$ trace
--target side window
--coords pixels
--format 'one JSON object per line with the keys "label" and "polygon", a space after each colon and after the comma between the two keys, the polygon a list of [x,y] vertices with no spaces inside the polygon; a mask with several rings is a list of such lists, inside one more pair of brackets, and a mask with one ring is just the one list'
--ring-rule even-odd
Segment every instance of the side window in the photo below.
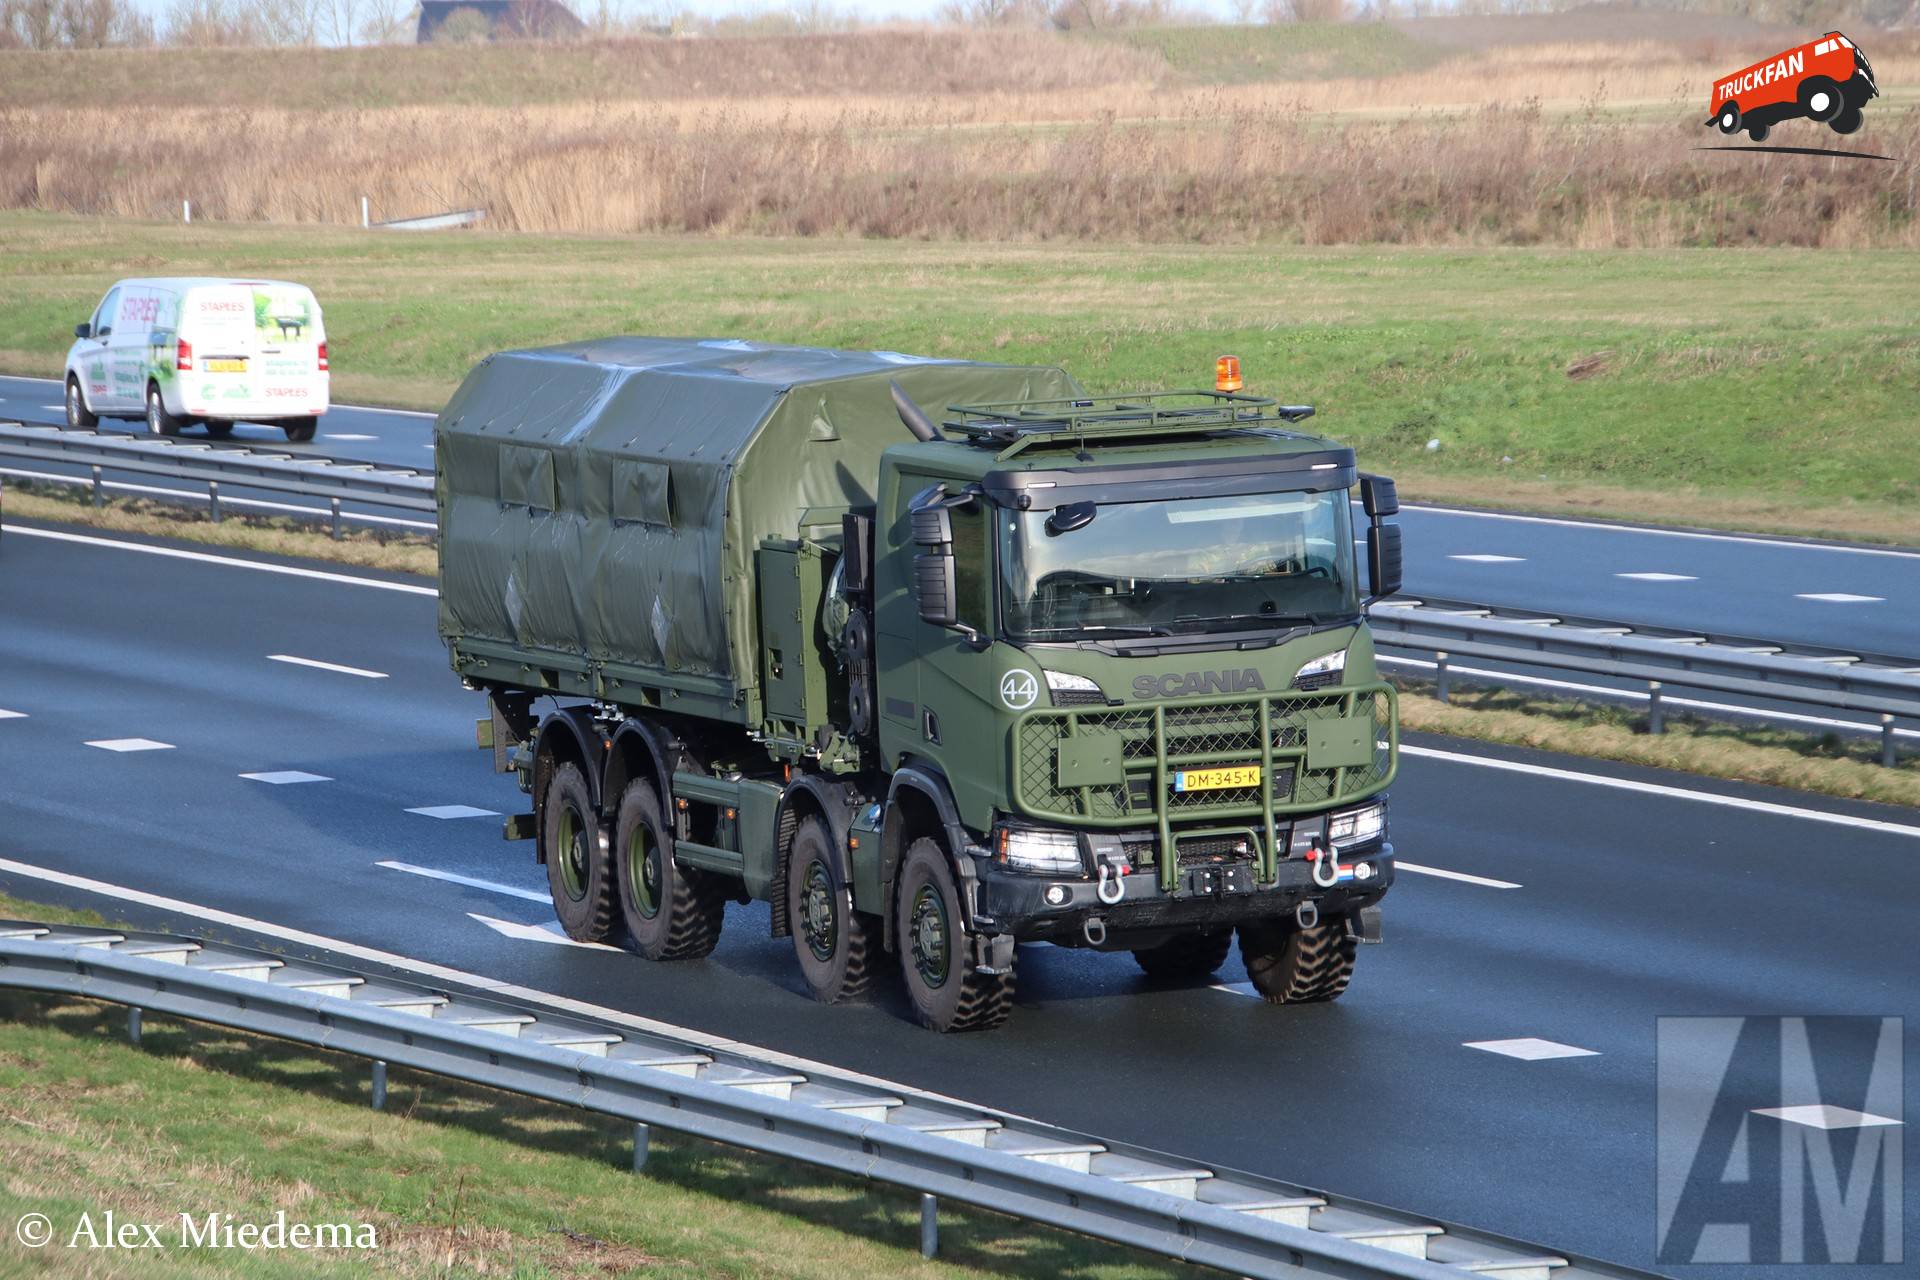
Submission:
{"label": "side window", "polygon": [[976,501],[971,507],[955,509],[950,513],[955,561],[956,615],[959,621],[982,631],[992,632],[991,585],[992,579],[988,545],[988,509],[985,503]]}
{"label": "side window", "polygon": [[108,336],[112,331],[120,296],[120,289],[116,287],[108,293],[97,311],[92,331],[95,337]]}

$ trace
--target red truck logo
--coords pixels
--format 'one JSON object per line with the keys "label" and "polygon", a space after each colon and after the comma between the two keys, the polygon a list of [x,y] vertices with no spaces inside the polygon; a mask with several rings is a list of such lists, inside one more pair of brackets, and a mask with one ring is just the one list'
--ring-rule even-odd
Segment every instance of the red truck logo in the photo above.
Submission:
{"label": "red truck logo", "polygon": [[1730,136],[1744,129],[1755,143],[1765,140],[1774,124],[1790,119],[1804,118],[1827,124],[1835,133],[1850,134],[1861,128],[1863,105],[1879,93],[1870,64],[1854,42],[1836,30],[1820,38],[1752,65],[1713,83],[1708,123]]}

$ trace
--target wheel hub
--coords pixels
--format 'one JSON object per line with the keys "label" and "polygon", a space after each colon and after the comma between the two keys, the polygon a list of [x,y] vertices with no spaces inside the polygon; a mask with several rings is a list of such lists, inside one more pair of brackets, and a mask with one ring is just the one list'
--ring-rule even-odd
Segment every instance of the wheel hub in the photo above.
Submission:
{"label": "wheel hub", "polygon": [[938,987],[944,984],[949,970],[948,941],[948,925],[944,904],[932,885],[923,885],[915,896],[911,920],[913,958],[917,972],[929,986]]}
{"label": "wheel hub", "polygon": [[635,902],[644,917],[651,918],[657,914],[662,871],[657,850],[646,828],[642,825],[635,830],[628,847],[628,865],[629,879]]}
{"label": "wheel hub", "polygon": [[825,962],[833,958],[837,929],[836,910],[831,883],[824,867],[816,860],[809,865],[803,885],[803,912],[807,946],[816,959]]}

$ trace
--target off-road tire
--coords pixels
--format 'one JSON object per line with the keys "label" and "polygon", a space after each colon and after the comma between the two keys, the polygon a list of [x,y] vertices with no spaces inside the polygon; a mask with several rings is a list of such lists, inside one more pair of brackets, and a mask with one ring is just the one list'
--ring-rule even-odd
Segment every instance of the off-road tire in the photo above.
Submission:
{"label": "off-road tire", "polygon": [[1346,989],[1353,973],[1356,945],[1342,918],[1325,919],[1311,928],[1301,929],[1290,920],[1239,925],[1240,943],[1248,974],[1256,991],[1269,1003],[1288,1004],[1323,1002],[1337,999]]}
{"label": "off-road tire", "polygon": [[149,433],[156,436],[177,437],[185,423],[183,419],[176,417],[167,410],[158,385],[150,382],[146,392],[145,405],[145,419]]}
{"label": "off-road tire", "polygon": [[282,423],[282,427],[289,442],[305,443],[310,442],[314,439],[317,428],[317,423],[311,421]]}
{"label": "off-road tire", "polygon": [[612,873],[622,923],[633,949],[647,959],[661,961],[693,959],[708,956],[718,943],[724,919],[726,884],[721,878],[673,862],[671,832],[664,820],[661,802],[651,781],[641,779],[630,782],[622,793],[615,816]]}
{"label": "off-road tire", "polygon": [[[1015,982],[1011,965],[1007,973],[987,975],[974,972],[968,955],[969,947],[961,926],[961,906],[953,873],[941,844],[931,838],[921,838],[910,845],[902,867],[895,909],[895,940],[907,993],[918,1022],[941,1033],[987,1030],[1004,1024],[1011,1011]],[[918,913],[925,889],[931,896],[923,899],[930,911],[935,900],[938,914],[944,919],[945,966],[938,982],[933,982],[921,969],[922,954],[918,945]]]}
{"label": "off-road tire", "polygon": [[66,417],[69,428],[78,430],[91,429],[98,425],[98,416],[90,410],[86,403],[83,391],[77,378],[70,376],[67,380],[65,396]]}
{"label": "off-road tire", "polygon": [[[785,890],[789,927],[799,968],[814,998],[827,1005],[859,999],[867,993],[871,982],[873,953],[876,949],[877,920],[854,909],[851,888],[844,878],[829,829],[818,817],[809,817],[798,826],[787,859]],[[809,902],[817,890],[828,922],[819,934],[812,929]],[[824,956],[815,951],[816,946],[827,952]]]}
{"label": "off-road tire", "polygon": [[1132,952],[1136,961],[1148,977],[1157,980],[1190,980],[1204,978],[1216,972],[1224,962],[1232,947],[1233,933],[1230,928],[1211,933],[1196,932],[1177,935],[1151,947],[1138,949]]}
{"label": "off-road tire", "polygon": [[1828,127],[1838,134],[1847,135],[1858,131],[1862,125],[1864,117],[1861,108],[1848,104],[1827,121]]}
{"label": "off-road tire", "polygon": [[549,779],[541,806],[540,847],[548,873],[550,893],[557,917],[568,936],[576,941],[595,942],[603,940],[612,929],[614,914],[612,871],[604,830],[599,822],[584,775],[575,764],[559,764]]}

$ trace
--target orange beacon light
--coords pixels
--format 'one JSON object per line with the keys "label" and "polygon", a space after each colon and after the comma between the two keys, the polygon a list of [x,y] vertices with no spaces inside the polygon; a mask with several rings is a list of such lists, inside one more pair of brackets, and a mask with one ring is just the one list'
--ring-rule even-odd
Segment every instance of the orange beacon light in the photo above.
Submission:
{"label": "orange beacon light", "polygon": [[1216,390],[1220,392],[1239,392],[1244,386],[1238,357],[1231,355],[1223,355],[1216,360]]}

